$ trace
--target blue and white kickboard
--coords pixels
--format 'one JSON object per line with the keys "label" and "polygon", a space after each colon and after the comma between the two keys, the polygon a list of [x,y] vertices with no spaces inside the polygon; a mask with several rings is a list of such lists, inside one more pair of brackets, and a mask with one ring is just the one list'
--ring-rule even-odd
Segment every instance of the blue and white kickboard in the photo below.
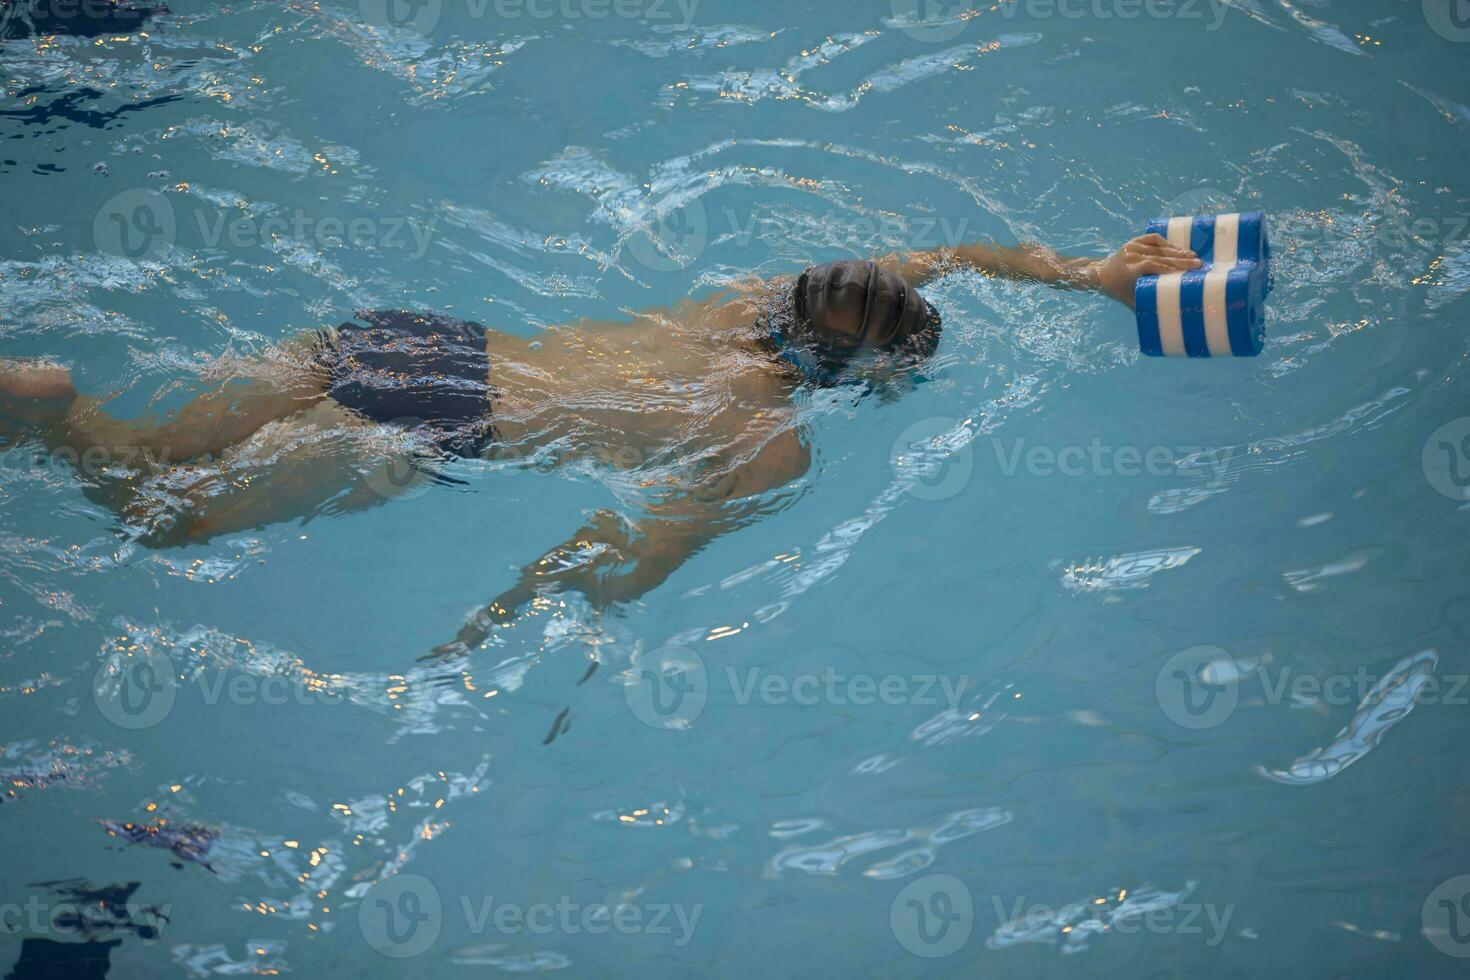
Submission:
{"label": "blue and white kickboard", "polygon": [[1256,356],[1262,350],[1265,333],[1265,300],[1272,287],[1269,250],[1264,213],[1259,212],[1159,219],[1150,222],[1145,233],[1157,233],[1177,247],[1193,250],[1205,265],[1199,270],[1138,277],[1135,288],[1135,308],[1141,352],[1151,356],[1226,357]]}

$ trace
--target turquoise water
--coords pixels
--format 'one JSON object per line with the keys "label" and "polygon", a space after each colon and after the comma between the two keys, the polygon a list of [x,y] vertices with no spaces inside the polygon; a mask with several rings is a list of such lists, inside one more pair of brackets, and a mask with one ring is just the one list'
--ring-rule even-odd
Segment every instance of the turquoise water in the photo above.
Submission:
{"label": "turquoise water", "polygon": [[1470,951],[1466,738],[1470,439],[1466,392],[1470,274],[1470,24],[1446,6],[1265,0],[1173,7],[1102,3],[935,7],[923,22],[898,3],[426,3],[390,20],[384,3],[175,2],[144,34],[2,42],[0,315],[5,356],[56,355],[122,416],[179,405],[215,362],[376,307],[436,309],[515,333],[703,295],[736,274],[787,274],[810,262],[975,239],[1040,240],[1067,253],[1103,255],[1159,215],[1262,209],[1270,216],[1276,280],[1262,356],[1234,361],[1141,360],[1127,311],[1103,299],[956,274],[927,289],[947,328],[924,383],[895,399],[844,387],[802,399],[816,461],[792,503],[705,549],[644,599],[604,615],[569,596],[458,664],[418,659],[594,509],[620,506],[620,474],[593,466],[553,472],[489,461],[367,512],[266,527],[201,546],[148,551],[84,496],[74,467],[13,446],[0,473],[0,827],[0,965],[76,943],[117,977],[291,972],[292,976],[443,976],[559,970],[574,976],[1458,976]]}

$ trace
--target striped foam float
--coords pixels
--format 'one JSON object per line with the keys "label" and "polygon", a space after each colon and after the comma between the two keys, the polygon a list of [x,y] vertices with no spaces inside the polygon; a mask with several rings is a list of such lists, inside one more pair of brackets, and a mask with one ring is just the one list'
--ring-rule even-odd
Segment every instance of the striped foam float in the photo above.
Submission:
{"label": "striped foam float", "polygon": [[1151,220],[1145,233],[1157,233],[1177,247],[1192,249],[1205,264],[1201,269],[1155,276],[1140,276],[1135,287],[1135,308],[1141,351],[1149,356],[1238,357],[1259,355],[1264,343],[1265,300],[1271,289],[1270,252],[1263,212],[1212,215]]}

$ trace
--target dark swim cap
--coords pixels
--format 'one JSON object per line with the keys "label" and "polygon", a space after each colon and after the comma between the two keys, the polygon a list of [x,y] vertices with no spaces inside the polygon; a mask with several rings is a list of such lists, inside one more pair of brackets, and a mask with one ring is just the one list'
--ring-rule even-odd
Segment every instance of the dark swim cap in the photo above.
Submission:
{"label": "dark swim cap", "polygon": [[865,346],[882,348],[901,344],[939,318],[923,297],[900,276],[869,261],[843,260],[810,267],[797,280],[793,299],[798,329],[811,331],[823,341],[845,347]]}

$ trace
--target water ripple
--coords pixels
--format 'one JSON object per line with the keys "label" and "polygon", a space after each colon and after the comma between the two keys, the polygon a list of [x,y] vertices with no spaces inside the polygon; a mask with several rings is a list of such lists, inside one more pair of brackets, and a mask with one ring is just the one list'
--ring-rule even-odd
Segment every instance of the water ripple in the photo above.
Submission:
{"label": "water ripple", "polygon": [[1352,720],[1340,730],[1332,742],[1297,758],[1282,770],[1257,765],[1256,771],[1270,780],[1289,785],[1309,785],[1323,782],[1337,775],[1376,748],[1389,730],[1401,722],[1419,705],[1421,696],[1432,680],[1439,656],[1431,649],[1403,658],[1371,688],[1359,704]]}

